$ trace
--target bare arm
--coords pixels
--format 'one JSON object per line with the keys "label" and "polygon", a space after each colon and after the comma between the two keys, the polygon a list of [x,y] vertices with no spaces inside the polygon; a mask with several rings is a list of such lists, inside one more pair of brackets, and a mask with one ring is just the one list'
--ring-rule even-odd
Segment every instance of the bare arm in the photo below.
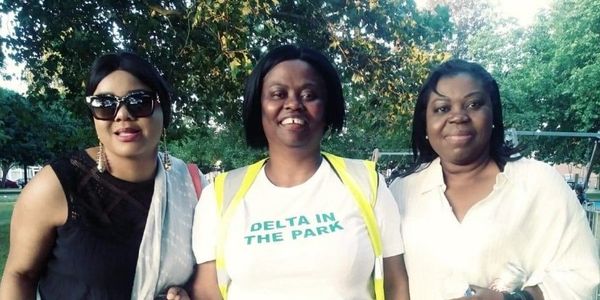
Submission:
{"label": "bare arm", "polygon": [[197,269],[196,276],[193,283],[193,292],[192,299],[197,300],[223,300],[218,286],[217,278],[216,265],[215,261],[209,261],[198,265]]}
{"label": "bare arm", "polygon": [[46,262],[47,256],[55,240],[55,228],[65,223],[68,212],[66,199],[58,178],[52,169],[46,165],[32,180],[21,193],[15,205],[11,221],[10,234],[10,249],[0,285],[0,299],[35,299],[35,289],[41,270]]}
{"label": "bare arm", "polygon": [[385,299],[398,300],[406,300],[410,299],[409,295],[408,278],[403,257],[403,255],[398,255],[396,256],[388,257],[383,259],[384,275],[384,281]]}

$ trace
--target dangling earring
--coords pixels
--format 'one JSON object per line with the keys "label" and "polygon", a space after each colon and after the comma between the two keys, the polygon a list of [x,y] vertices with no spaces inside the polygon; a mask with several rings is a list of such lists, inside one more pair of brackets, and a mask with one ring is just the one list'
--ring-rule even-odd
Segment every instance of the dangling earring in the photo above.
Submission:
{"label": "dangling earring", "polygon": [[162,161],[165,171],[169,171],[170,170],[172,166],[168,151],[167,147],[166,136],[166,129],[163,129],[163,135],[162,133],[163,143],[163,159]]}
{"label": "dangling earring", "polygon": [[102,142],[99,142],[99,147],[97,155],[97,170],[101,173],[102,173],[106,170],[106,166],[104,148]]}

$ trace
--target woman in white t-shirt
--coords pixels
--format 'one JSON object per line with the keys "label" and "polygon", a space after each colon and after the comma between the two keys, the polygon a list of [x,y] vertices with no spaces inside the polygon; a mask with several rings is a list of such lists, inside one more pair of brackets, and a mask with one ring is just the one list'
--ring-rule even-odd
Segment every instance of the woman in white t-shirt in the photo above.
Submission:
{"label": "woman in white t-shirt", "polygon": [[529,299],[540,300],[591,299],[594,287],[600,282],[598,252],[584,213],[574,193],[558,173],[546,163],[519,157],[517,149],[505,143],[501,104],[498,86],[490,74],[479,65],[461,60],[450,60],[440,65],[429,77],[420,91],[413,118],[412,146],[415,159],[415,165],[391,184],[390,188],[399,205],[401,214],[406,266],[410,281],[410,297],[418,300],[459,299]]}
{"label": "woman in white t-shirt", "polygon": [[[343,126],[345,106],[340,80],[331,63],[319,52],[306,48],[287,45],[272,50],[259,61],[246,83],[243,108],[243,118],[248,146],[256,148],[268,148],[268,158],[257,170],[252,182],[229,218],[222,215],[223,207],[217,203],[218,191],[212,183],[203,192],[196,209],[193,236],[193,248],[198,265],[197,277],[194,284],[194,298],[199,299],[373,299],[373,275],[377,261],[366,224],[350,190],[342,182],[321,150],[321,140],[327,131],[339,131]],[[398,209],[381,176],[375,188],[377,199],[372,209],[376,217],[376,225],[381,237],[386,299],[408,299],[408,284],[402,255],[403,250]],[[225,180],[225,192],[237,192],[240,186],[228,184]],[[223,253],[223,262],[219,263],[220,248]],[[222,241],[218,235],[224,232]]]}

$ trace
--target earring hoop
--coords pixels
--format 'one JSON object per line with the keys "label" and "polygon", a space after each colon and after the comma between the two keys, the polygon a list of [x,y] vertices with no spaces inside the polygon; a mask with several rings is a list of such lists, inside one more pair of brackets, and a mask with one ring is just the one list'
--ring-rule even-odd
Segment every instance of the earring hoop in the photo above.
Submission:
{"label": "earring hoop", "polygon": [[104,149],[103,143],[100,140],[99,143],[99,148],[97,154],[97,170],[101,173],[105,172],[106,170],[106,165]]}

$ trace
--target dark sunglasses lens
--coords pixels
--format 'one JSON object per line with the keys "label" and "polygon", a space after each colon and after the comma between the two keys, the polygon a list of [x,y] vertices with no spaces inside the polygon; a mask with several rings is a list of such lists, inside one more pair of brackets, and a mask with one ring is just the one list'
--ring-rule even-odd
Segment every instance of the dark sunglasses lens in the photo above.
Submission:
{"label": "dark sunglasses lens", "polygon": [[90,108],[95,118],[102,120],[108,120],[114,118],[115,113],[118,103],[114,97],[106,96],[94,96],[89,103]]}
{"label": "dark sunglasses lens", "polygon": [[127,108],[128,112],[134,117],[147,117],[152,115],[154,109],[153,105],[154,105],[155,96],[151,94],[142,93],[138,94],[133,94],[126,97],[125,101]]}

